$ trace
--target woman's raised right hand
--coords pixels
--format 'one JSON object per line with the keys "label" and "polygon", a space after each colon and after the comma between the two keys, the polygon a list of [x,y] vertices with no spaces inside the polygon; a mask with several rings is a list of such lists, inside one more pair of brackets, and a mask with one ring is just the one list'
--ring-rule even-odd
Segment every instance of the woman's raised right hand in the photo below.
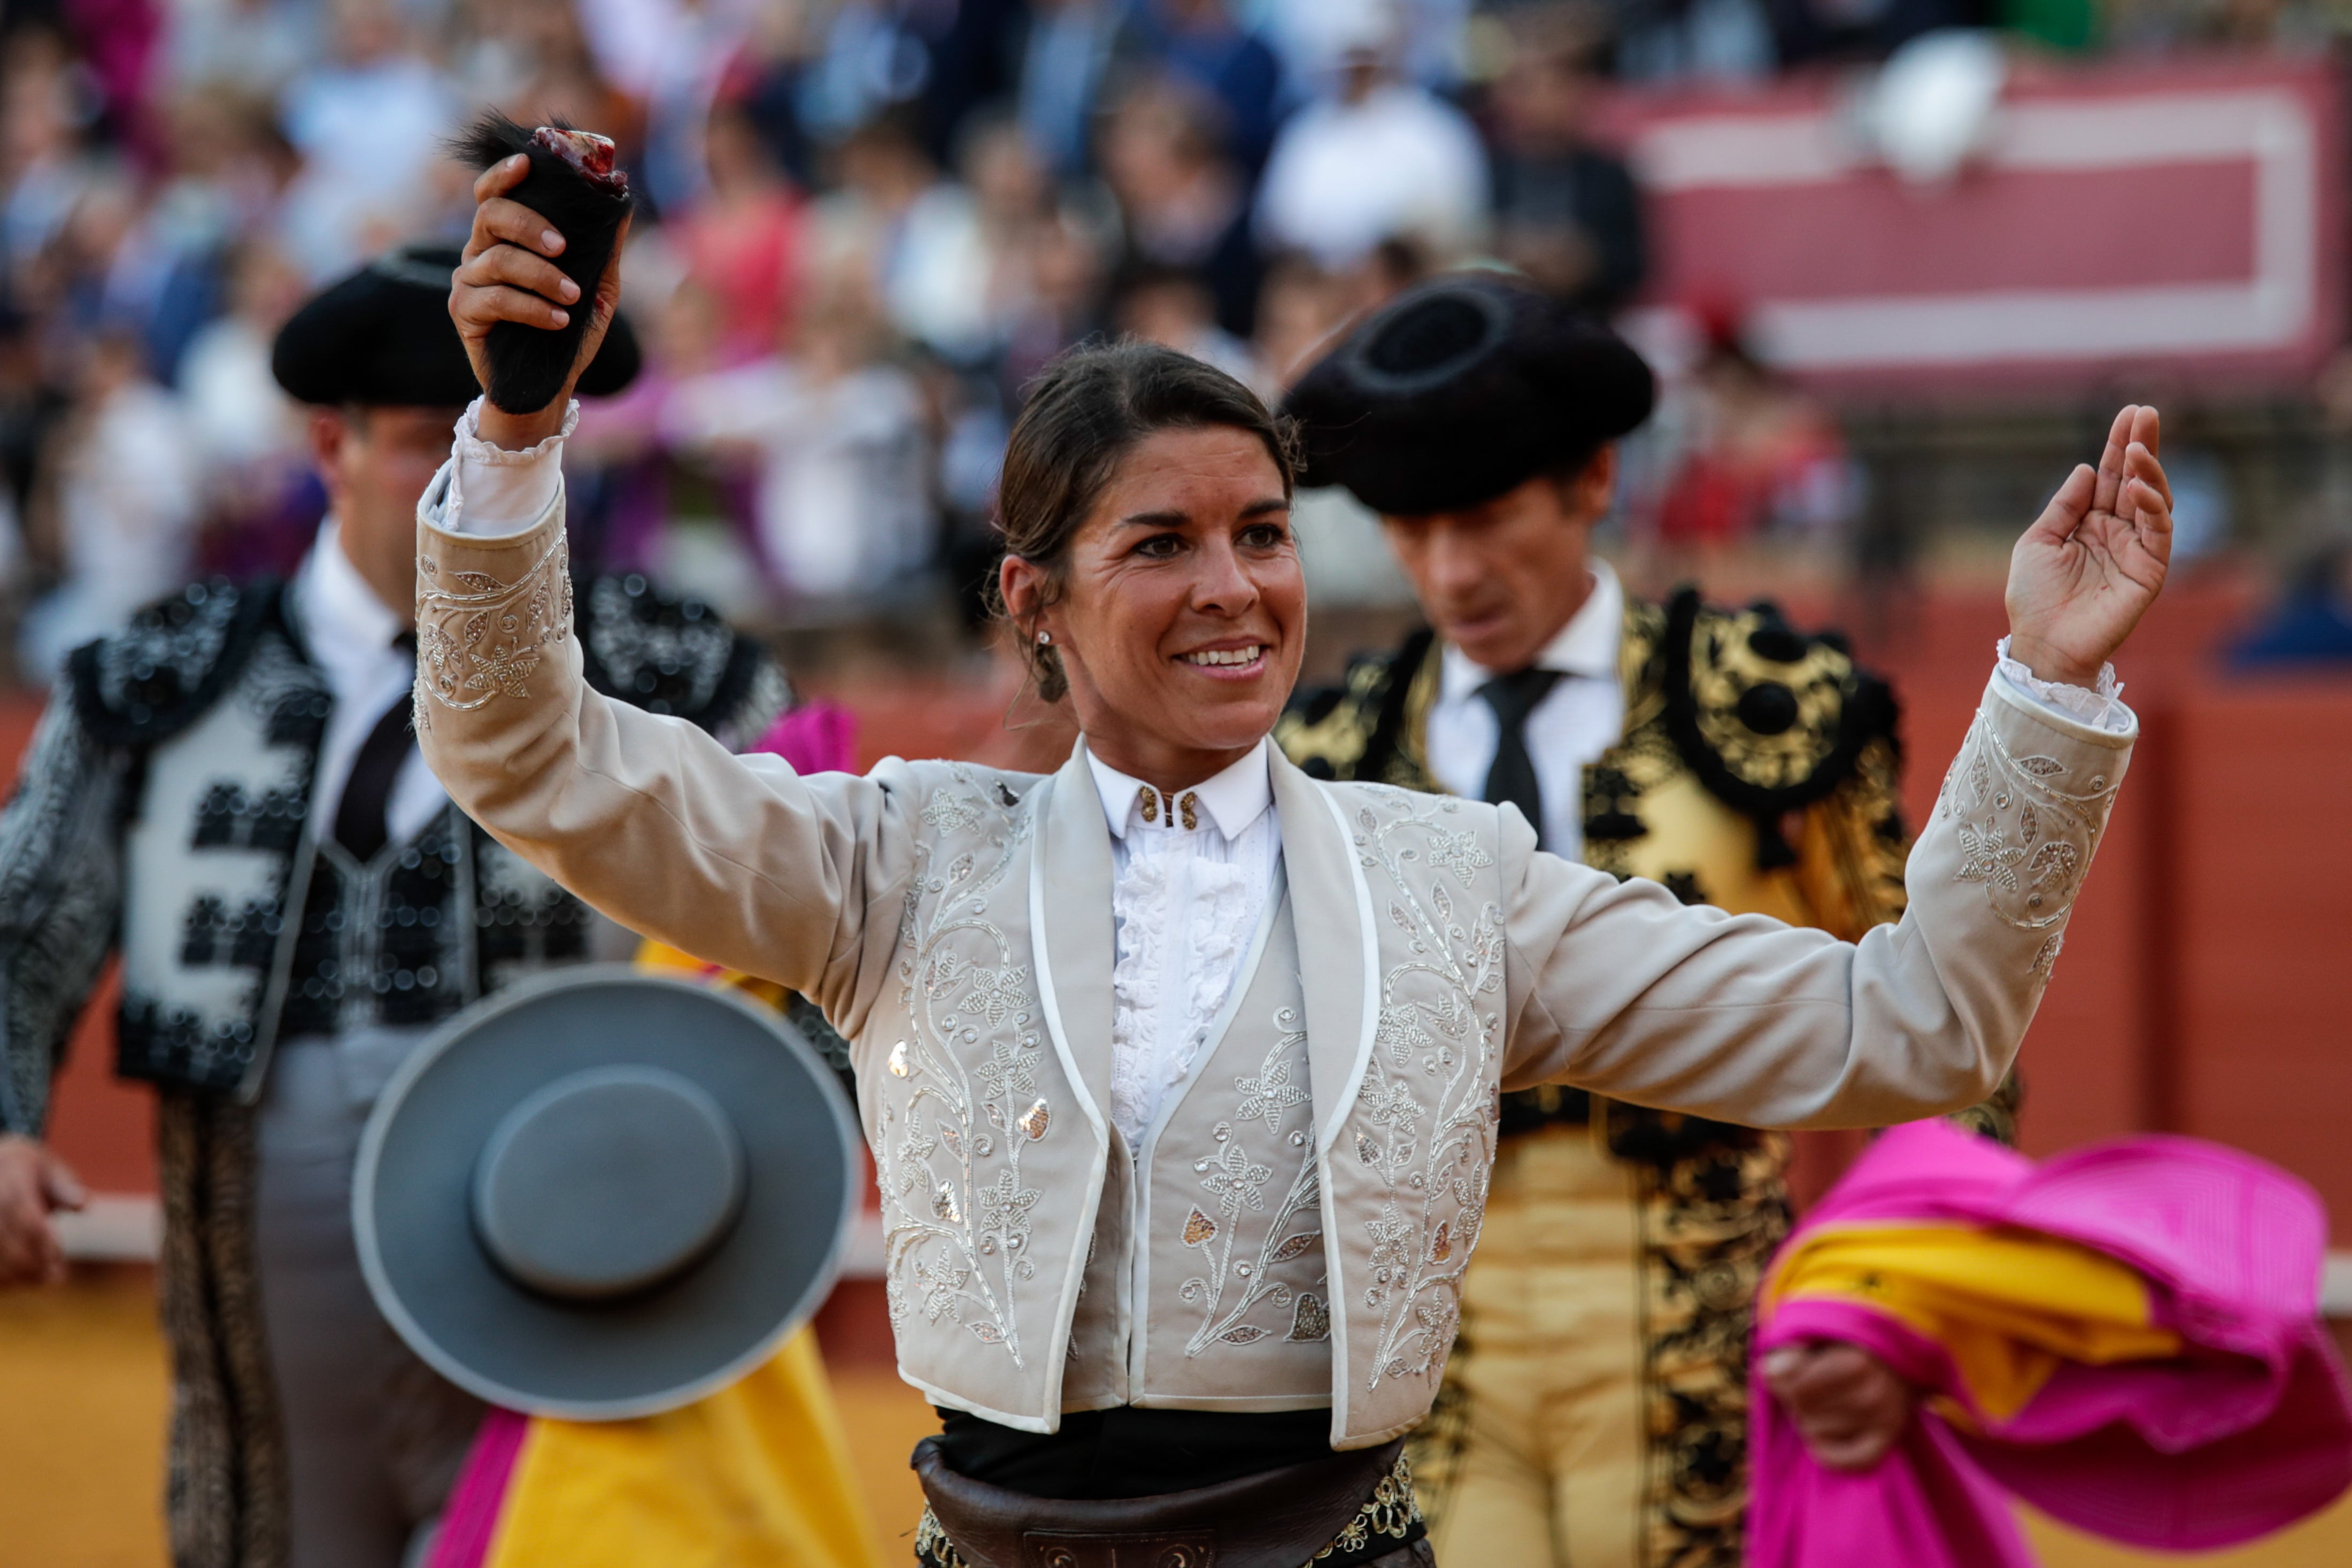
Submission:
{"label": "woman's raised right hand", "polygon": [[[490,379],[487,342],[490,329],[502,320],[542,329],[562,329],[580,304],[580,288],[550,259],[564,251],[565,238],[533,210],[506,194],[530,173],[530,158],[517,153],[483,171],[473,184],[477,209],[460,264],[453,275],[449,310],[478,380],[486,388]],[[625,219],[613,256],[589,305],[593,313],[562,392],[545,409],[516,415],[485,402],[479,422],[480,434],[494,445],[520,451],[560,431],[579,377],[599,350],[620,298],[620,256],[628,229]]]}

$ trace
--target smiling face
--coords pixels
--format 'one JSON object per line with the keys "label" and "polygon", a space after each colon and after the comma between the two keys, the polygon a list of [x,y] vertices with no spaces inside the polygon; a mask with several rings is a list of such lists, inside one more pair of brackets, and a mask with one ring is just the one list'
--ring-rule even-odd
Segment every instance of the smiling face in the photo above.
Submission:
{"label": "smiling face", "polygon": [[1066,670],[1078,722],[1095,756],[1120,771],[1173,791],[1196,784],[1242,757],[1270,731],[1296,682],[1306,631],[1305,586],[1281,475],[1260,438],[1247,430],[1215,426],[1164,430],[1146,436],[1125,455],[1072,538],[1055,586],[1047,568],[1008,555],[1000,578],[1005,602],[1022,636],[1048,632]]}

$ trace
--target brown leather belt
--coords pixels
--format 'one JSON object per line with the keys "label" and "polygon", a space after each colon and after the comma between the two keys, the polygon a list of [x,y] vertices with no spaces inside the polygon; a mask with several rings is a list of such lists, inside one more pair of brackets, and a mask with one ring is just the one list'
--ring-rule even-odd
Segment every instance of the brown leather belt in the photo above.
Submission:
{"label": "brown leather belt", "polygon": [[[1301,1568],[1367,1515],[1381,1521],[1361,1531],[1363,1552],[1347,1553],[1348,1560],[1385,1568],[1421,1568],[1434,1562],[1418,1531],[1418,1513],[1400,1466],[1401,1441],[1377,1448],[1349,1451],[1210,1486],[1157,1496],[1114,1500],[1047,1500],[973,1480],[950,1469],[937,1449],[938,1438],[927,1438],[916,1448],[913,1462],[936,1523],[969,1568]],[[1402,1492],[1391,1503],[1382,1495],[1384,1485]],[[1378,1551],[1384,1537],[1393,1550]]]}

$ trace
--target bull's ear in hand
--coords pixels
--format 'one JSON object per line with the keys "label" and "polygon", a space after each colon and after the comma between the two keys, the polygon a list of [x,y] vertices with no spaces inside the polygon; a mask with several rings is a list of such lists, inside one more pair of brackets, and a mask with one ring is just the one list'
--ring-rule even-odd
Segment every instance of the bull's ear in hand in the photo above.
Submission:
{"label": "bull's ear in hand", "polygon": [[[495,110],[485,115],[451,145],[457,157],[479,172],[520,152],[530,160],[530,173],[506,194],[538,214],[564,238],[564,248],[552,263],[578,286],[583,304],[594,300],[634,202],[625,173],[615,168],[612,141],[561,122],[530,131]],[[503,320],[490,328],[485,346],[491,371],[486,392],[490,403],[509,413],[524,416],[544,409],[564,392],[593,312],[576,308],[564,327],[550,329]]]}

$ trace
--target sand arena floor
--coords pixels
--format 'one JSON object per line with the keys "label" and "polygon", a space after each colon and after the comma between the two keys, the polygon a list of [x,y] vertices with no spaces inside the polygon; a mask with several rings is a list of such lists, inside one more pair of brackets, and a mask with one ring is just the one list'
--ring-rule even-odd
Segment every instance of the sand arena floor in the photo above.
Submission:
{"label": "sand arena floor", "polygon": [[[158,1500],[166,1396],[164,1355],[155,1330],[152,1271],[142,1266],[83,1267],[62,1290],[0,1293],[0,1568],[167,1568]],[[930,1408],[873,1354],[837,1355],[832,1370],[861,1486],[890,1563],[908,1562],[919,1495],[906,1459],[916,1440],[937,1427]],[[2192,1560],[2210,1568],[2339,1568],[2352,1561],[2352,1499],[2290,1532],[2251,1549]],[[2127,1553],[2030,1520],[2048,1568],[2115,1568],[2184,1561]],[[844,1336],[855,1347],[872,1347],[874,1337]]]}

